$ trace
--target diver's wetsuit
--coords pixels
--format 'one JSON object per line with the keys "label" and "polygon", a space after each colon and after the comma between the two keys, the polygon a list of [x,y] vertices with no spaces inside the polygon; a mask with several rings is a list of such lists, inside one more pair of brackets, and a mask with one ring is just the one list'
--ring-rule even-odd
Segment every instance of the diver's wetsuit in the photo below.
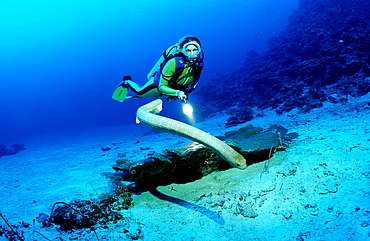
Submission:
{"label": "diver's wetsuit", "polygon": [[136,94],[135,98],[149,97],[158,98],[165,96],[176,96],[178,90],[183,91],[190,93],[195,86],[190,90],[187,88],[194,82],[199,80],[202,67],[196,66],[188,67],[189,63],[184,63],[183,69],[180,74],[175,74],[177,70],[176,71],[177,62],[177,58],[173,58],[169,59],[163,68],[161,73],[156,74],[160,76],[152,76],[149,80],[145,85],[141,87],[133,81],[129,80],[125,82],[126,86]]}

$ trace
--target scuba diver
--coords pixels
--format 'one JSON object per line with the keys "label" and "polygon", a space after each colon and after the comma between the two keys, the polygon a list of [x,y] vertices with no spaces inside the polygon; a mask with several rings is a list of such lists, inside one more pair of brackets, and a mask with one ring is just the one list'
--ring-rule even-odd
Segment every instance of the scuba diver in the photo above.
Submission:
{"label": "scuba diver", "polygon": [[[188,35],[182,38],[174,45],[168,47],[147,76],[148,82],[141,87],[137,83],[133,82],[130,75],[125,75],[122,80],[121,84],[117,86],[112,96],[113,99],[123,102],[126,99],[131,99],[149,97],[157,98],[166,97],[169,102],[178,99],[185,103],[187,102],[188,96],[195,88],[200,78],[200,75],[203,68],[203,60],[204,56],[199,39],[194,36]],[[134,92],[134,96],[127,96],[128,90]]]}

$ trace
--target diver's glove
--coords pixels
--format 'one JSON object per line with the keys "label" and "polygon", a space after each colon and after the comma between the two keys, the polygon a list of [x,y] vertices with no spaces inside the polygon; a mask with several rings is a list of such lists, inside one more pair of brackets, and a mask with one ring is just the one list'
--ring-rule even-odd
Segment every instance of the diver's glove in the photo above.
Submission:
{"label": "diver's glove", "polygon": [[185,102],[187,99],[187,94],[183,91],[177,91],[176,96],[177,94],[177,97],[180,101]]}

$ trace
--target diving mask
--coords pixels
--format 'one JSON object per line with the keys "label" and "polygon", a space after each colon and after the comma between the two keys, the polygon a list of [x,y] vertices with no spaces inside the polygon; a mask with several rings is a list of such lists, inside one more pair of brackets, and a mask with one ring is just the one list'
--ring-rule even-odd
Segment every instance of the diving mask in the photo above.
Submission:
{"label": "diving mask", "polygon": [[181,50],[181,51],[186,57],[191,58],[197,57],[200,53],[201,52],[201,48],[199,44],[195,42],[188,42],[190,43],[186,43]]}

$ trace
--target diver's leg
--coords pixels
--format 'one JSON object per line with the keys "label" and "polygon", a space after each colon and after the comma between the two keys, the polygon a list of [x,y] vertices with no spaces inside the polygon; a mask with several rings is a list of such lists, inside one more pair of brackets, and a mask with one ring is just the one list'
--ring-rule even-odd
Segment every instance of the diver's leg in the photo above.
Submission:
{"label": "diver's leg", "polygon": [[131,80],[129,80],[125,81],[125,85],[136,94],[137,97],[153,97],[155,98],[160,97],[157,86],[154,83],[154,79],[150,79],[145,85],[141,87],[136,83]]}

